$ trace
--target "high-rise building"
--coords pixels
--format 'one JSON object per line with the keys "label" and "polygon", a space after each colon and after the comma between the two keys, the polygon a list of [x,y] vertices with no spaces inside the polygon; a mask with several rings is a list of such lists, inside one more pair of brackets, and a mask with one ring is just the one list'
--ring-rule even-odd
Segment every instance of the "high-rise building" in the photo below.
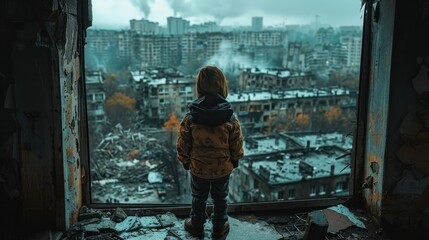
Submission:
{"label": "high-rise building", "polygon": [[263,17],[252,17],[252,30],[255,31],[261,31],[263,28]]}
{"label": "high-rise building", "polygon": [[200,24],[195,24],[190,26],[189,28],[189,32],[194,33],[203,33],[219,31],[220,29],[220,27],[215,23],[217,22],[209,21],[211,22],[207,22]]}
{"label": "high-rise building", "polygon": [[150,35],[137,35],[133,37],[133,48],[135,61],[137,61],[140,66],[150,67],[159,66],[161,63],[161,45],[160,36]]}
{"label": "high-rise building", "polygon": [[159,32],[159,25],[157,22],[153,22],[145,19],[137,20],[133,19],[131,20],[130,21],[130,27],[131,31],[135,31],[142,34],[158,34]]}
{"label": "high-rise building", "polygon": [[329,27],[325,28],[319,28],[317,32],[315,37],[316,39],[316,44],[321,45],[323,46],[332,44],[334,41],[334,30],[332,27]]}
{"label": "high-rise building", "polygon": [[168,33],[172,35],[175,35],[182,34],[186,33],[189,27],[190,23],[189,21],[182,18],[176,17],[168,17],[167,20]]}
{"label": "high-rise building", "polygon": [[106,117],[104,109],[104,104],[106,97],[103,87],[103,82],[102,75],[100,71],[87,71],[85,77],[87,100],[87,104],[88,122],[93,123],[104,124],[106,121]]}
{"label": "high-rise building", "polygon": [[347,66],[351,67],[355,67],[360,65],[361,51],[361,49],[362,41],[360,36],[356,37],[346,37],[342,39],[342,43],[346,45],[347,47]]}

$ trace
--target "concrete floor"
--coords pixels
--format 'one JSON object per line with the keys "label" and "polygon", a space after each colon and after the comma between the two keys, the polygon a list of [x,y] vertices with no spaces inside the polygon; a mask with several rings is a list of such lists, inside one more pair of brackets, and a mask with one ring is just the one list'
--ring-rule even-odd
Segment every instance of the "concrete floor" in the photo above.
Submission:
{"label": "concrete floor", "polygon": [[[127,216],[123,210],[119,208],[113,212],[88,209],[85,214],[81,213],[81,221],[76,224],[60,238],[66,240],[120,240],[124,239],[133,240],[198,240],[184,230],[184,222],[185,218],[178,218],[174,214],[170,213],[151,215],[143,215]],[[219,239],[240,240],[278,240],[283,239],[294,240],[303,239],[308,223],[308,212],[289,214],[276,212],[269,215],[240,214],[229,217],[230,231],[227,236]],[[348,212],[342,211],[337,214],[324,214],[328,217],[329,227],[328,232],[323,240],[366,240],[391,239],[384,236],[381,230],[375,222],[361,210],[354,210],[353,213],[344,208]],[[209,220],[205,225],[205,235],[203,239],[212,239],[211,234],[212,223]],[[357,221],[362,221],[363,225],[357,224]],[[345,221],[346,218],[353,221]],[[321,210],[322,211],[332,209],[332,208]],[[354,221],[352,217],[356,218]]]}

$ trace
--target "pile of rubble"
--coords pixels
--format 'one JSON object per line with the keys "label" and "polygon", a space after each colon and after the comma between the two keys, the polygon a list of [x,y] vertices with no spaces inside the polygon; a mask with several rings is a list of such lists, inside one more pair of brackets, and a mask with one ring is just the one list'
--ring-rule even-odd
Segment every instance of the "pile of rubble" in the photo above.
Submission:
{"label": "pile of rubble", "polygon": [[134,216],[129,216],[120,208],[118,208],[114,211],[101,211],[87,208],[85,206],[81,208],[78,220],[64,236],[63,239],[78,240],[107,240],[112,239],[116,240],[125,239],[185,239],[181,236],[172,228],[183,224],[176,217],[174,214],[168,212],[164,214],[146,215],[143,213],[138,213]]}
{"label": "pile of rubble", "polygon": [[[94,202],[143,202],[152,203],[163,202],[167,196],[164,195],[167,192],[175,193],[176,191],[178,161],[176,160],[175,153],[158,140],[138,132],[116,128],[115,132],[106,135],[91,152],[91,173],[93,198]],[[174,193],[170,198],[175,199]]]}

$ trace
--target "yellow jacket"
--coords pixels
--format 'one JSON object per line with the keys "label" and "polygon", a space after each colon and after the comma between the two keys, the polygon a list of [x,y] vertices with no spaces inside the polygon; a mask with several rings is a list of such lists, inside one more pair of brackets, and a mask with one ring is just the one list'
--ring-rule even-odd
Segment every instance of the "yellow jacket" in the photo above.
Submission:
{"label": "yellow jacket", "polygon": [[[191,113],[185,116],[181,123],[178,136],[177,145],[177,156],[186,169],[189,165],[192,175],[205,179],[215,179],[223,177],[230,174],[234,167],[238,167],[238,160],[242,158],[244,153],[242,146],[243,144],[243,138],[240,125],[238,119],[232,114],[232,110],[218,109],[212,106],[207,110],[205,103],[207,99],[203,99],[196,103],[194,102],[193,106],[198,106],[198,109],[190,107]],[[225,99],[221,104],[228,104]],[[212,119],[215,123],[211,125]]]}

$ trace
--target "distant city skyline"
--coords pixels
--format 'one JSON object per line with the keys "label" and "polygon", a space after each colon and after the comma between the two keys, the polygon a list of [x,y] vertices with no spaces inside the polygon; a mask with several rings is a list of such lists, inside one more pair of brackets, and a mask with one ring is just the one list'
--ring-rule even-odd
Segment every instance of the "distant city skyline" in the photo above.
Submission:
{"label": "distant city skyline", "polygon": [[297,24],[302,25],[310,24],[316,21],[323,24],[328,24],[332,26],[361,25],[362,21],[360,8],[361,0],[330,0],[326,1],[314,0],[270,0],[268,5],[267,1],[255,0],[239,0],[235,1],[223,0],[219,0],[214,4],[208,0],[127,0],[123,1],[113,0],[92,0],[93,22],[93,28],[100,29],[129,29],[129,20],[134,19],[147,19],[154,22],[158,22],[162,26],[167,26],[167,17],[171,16],[182,17],[190,21],[191,24],[198,24],[210,21],[214,21],[223,26],[251,26],[252,22],[252,17],[257,16],[263,17],[263,27],[270,26],[293,25]]}

